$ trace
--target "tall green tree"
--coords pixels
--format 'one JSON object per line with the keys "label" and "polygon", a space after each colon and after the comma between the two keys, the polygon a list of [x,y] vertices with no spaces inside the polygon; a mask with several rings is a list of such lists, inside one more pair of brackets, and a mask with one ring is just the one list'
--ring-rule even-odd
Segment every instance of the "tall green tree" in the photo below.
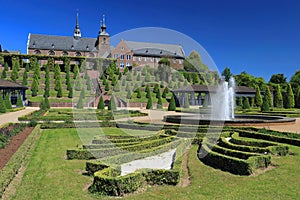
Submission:
{"label": "tall green tree", "polygon": [[141,93],[140,88],[137,88],[136,91],[137,94],[137,98],[141,98]]}
{"label": "tall green tree", "polygon": [[9,69],[8,63],[6,61],[4,65],[4,70],[7,72]]}
{"label": "tall green tree", "polygon": [[163,107],[162,99],[160,98],[158,98],[157,105],[157,109],[162,109]]}
{"label": "tall green tree", "polygon": [[228,67],[226,67],[223,71],[221,75],[224,77],[225,81],[229,82],[230,79],[233,75]]}
{"label": "tall green tree", "polygon": [[152,100],[152,98],[153,97],[149,96],[146,107],[146,109],[152,109],[153,104],[152,106],[153,103]]}
{"label": "tall green tree", "polygon": [[209,67],[208,69],[207,65],[203,64],[199,53],[197,51],[193,50],[188,57],[184,60],[183,65],[185,70],[188,71],[192,71],[197,72],[195,71],[205,72],[209,71]]}
{"label": "tall green tree", "polygon": [[294,93],[296,93],[296,89],[297,91],[299,84],[300,86],[300,70],[299,70],[297,71],[296,71],[294,75],[291,77],[290,84],[292,88]]}
{"label": "tall green tree", "polygon": [[173,93],[168,106],[168,111],[175,111],[176,110],[176,106],[175,97],[174,93]]}
{"label": "tall green tree", "polygon": [[261,108],[261,112],[266,112],[270,111],[270,106],[269,108],[270,102],[269,104],[269,99],[266,94],[265,96],[264,94],[263,102]]}
{"label": "tall green tree", "polygon": [[3,79],[7,78],[6,70],[4,69],[1,74],[1,79]]}
{"label": "tall green tree", "polygon": [[31,85],[32,97],[33,97],[37,96],[38,92],[38,87],[39,87],[37,78],[34,78]]}
{"label": "tall green tree", "polygon": [[255,96],[255,104],[257,107],[261,107],[263,102],[263,100],[261,94],[260,88],[256,85],[255,86],[256,91]]}
{"label": "tall green tree", "polygon": [[16,106],[19,107],[23,107],[24,106],[22,100],[21,96],[19,93],[18,96]]}
{"label": "tall green tree", "polygon": [[294,94],[292,89],[291,84],[288,84],[285,103],[285,108],[294,108],[295,104]]}
{"label": "tall green tree", "polygon": [[78,64],[75,64],[73,71],[74,75],[73,74],[73,79],[76,79],[79,74],[79,69]]}
{"label": "tall green tree", "polygon": [[80,94],[79,99],[76,106],[77,109],[83,109],[84,105],[83,104],[83,98]]}
{"label": "tall green tree", "polygon": [[269,82],[269,83],[278,84],[286,84],[286,79],[288,78],[284,77],[284,74],[273,74],[270,79]]}
{"label": "tall green tree", "polygon": [[18,69],[14,66],[13,66],[11,74],[11,79],[13,82],[17,82],[16,81],[18,78]]}
{"label": "tall green tree", "polygon": [[126,98],[128,99],[131,99],[132,94],[130,90],[127,92]]}
{"label": "tall green tree", "polygon": [[97,109],[104,110],[105,108],[103,97],[101,96],[98,103],[97,108]]}
{"label": "tall green tree", "polygon": [[265,95],[267,99],[267,100],[269,103],[269,107],[272,107],[273,105],[273,100],[272,95],[269,88],[270,87],[266,87]]}
{"label": "tall green tree", "polygon": [[295,99],[295,107],[300,108],[300,86],[298,86],[298,88],[296,92]]}
{"label": "tall green tree", "polygon": [[281,88],[279,84],[276,84],[274,92],[274,107],[281,108],[283,107],[283,99],[281,91]]}
{"label": "tall green tree", "polygon": [[6,109],[12,109],[12,106],[10,97],[8,93],[6,93],[5,98],[5,105]]}
{"label": "tall green tree", "polygon": [[243,105],[243,109],[250,109],[250,105],[248,97],[245,97],[244,100]]}
{"label": "tall green tree", "polygon": [[184,97],[184,108],[189,108],[190,106],[189,101],[187,93]]}
{"label": "tall green tree", "polygon": [[163,98],[167,98],[166,97],[169,92],[169,91],[168,87],[165,87],[163,92],[162,95]]}
{"label": "tall green tree", "polygon": [[28,82],[27,80],[28,78],[27,72],[25,69],[23,75],[22,84],[23,86],[27,86]]}
{"label": "tall green tree", "polygon": [[108,105],[108,110],[112,110],[113,111],[117,109],[116,106],[115,99],[116,98],[112,95]]}
{"label": "tall green tree", "polygon": [[5,113],[6,112],[6,108],[5,103],[2,97],[3,96],[1,92],[0,93],[0,113]]}
{"label": "tall green tree", "polygon": [[73,88],[71,88],[69,89],[68,98],[73,98]]}

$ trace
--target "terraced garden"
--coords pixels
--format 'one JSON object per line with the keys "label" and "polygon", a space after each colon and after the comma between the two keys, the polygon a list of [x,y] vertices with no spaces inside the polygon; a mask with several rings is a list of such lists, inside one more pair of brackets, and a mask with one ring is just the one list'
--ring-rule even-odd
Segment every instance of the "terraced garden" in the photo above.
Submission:
{"label": "terraced garden", "polygon": [[[256,172],[257,169],[266,168],[272,164],[271,160],[273,156],[286,156],[289,152],[289,147],[287,144],[298,146],[300,146],[300,134],[285,133],[270,131],[262,133],[264,131],[258,129],[248,130],[238,129],[238,128],[230,132],[223,134],[215,145],[209,138],[205,138],[199,148],[198,155],[199,159],[204,163],[210,166],[239,175],[250,175]],[[223,135],[227,135],[227,138]]]}

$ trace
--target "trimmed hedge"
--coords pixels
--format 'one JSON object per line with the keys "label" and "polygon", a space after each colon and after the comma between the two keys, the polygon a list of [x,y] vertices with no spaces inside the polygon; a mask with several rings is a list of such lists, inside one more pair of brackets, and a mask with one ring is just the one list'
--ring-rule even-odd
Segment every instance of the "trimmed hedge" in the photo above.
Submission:
{"label": "trimmed hedge", "polygon": [[91,128],[108,127],[116,127],[116,123],[112,121],[104,121],[102,122],[79,122],[73,123],[75,122],[59,123],[44,123],[41,125],[41,129],[54,129],[59,128],[57,129],[64,128]]}
{"label": "trimmed hedge", "polygon": [[12,137],[16,135],[23,130],[26,126],[26,124],[22,123],[9,123],[7,124],[6,124],[0,128],[0,149],[4,148],[8,143],[11,138]]}
{"label": "trimmed hedge", "polygon": [[[190,143],[190,141],[180,139],[182,140],[177,140],[170,143],[168,143],[164,145],[135,152],[130,152],[125,154],[113,156],[101,159],[98,161],[87,161],[86,172],[87,170],[88,174],[92,174],[97,171],[93,171],[93,169],[98,168],[96,167],[103,168],[100,166],[106,165],[103,163],[112,163],[116,165],[119,165],[125,163],[130,162],[134,160],[141,159],[163,153],[175,148],[177,148],[176,152],[179,152],[175,155],[183,155],[179,151],[179,148],[186,149],[186,148]],[[87,166],[87,165],[91,165],[95,167],[93,167]],[[175,162],[178,160],[177,157]]]}
{"label": "trimmed hedge", "polygon": [[267,142],[263,140],[255,139],[251,138],[239,137],[239,132],[238,134],[237,132],[232,134],[232,139],[229,141],[235,144],[242,145],[251,146],[262,147],[267,148],[271,154],[276,155],[284,156],[284,155],[288,154],[289,150],[288,146],[272,142]]}
{"label": "trimmed hedge", "polygon": [[104,139],[106,138],[100,139],[96,139],[92,140],[92,144],[106,144],[107,142],[114,143],[124,143],[137,142],[141,142],[154,140],[161,139],[169,136],[165,135],[159,134],[155,134],[155,135],[147,137],[140,137],[126,138],[110,139]]}
{"label": "trimmed hedge", "polygon": [[291,145],[300,146],[300,139],[290,138],[283,137],[279,136],[272,135],[264,133],[253,132],[247,131],[243,131],[239,132],[239,134],[240,136],[245,137],[253,138],[265,140],[272,141],[280,143],[290,144]]}
{"label": "trimmed hedge", "polygon": [[150,169],[145,169],[137,170],[136,172],[128,174],[124,176],[119,176],[121,173],[120,168],[115,168],[111,167],[105,168],[104,164],[96,166],[92,164],[88,164],[90,170],[94,170],[98,167],[104,167],[102,170],[94,173],[94,180],[92,185],[89,189],[90,192],[113,196],[123,196],[124,194],[131,193],[135,191],[140,187],[147,183],[150,184],[157,184],[162,185],[160,184],[176,185],[180,180],[181,175],[182,155],[178,156],[181,152],[183,148],[179,148],[176,152],[175,161],[173,161],[173,168],[170,170],[164,170],[160,169],[156,170]]}
{"label": "trimmed hedge", "polygon": [[125,175],[126,176],[120,176],[116,177],[111,175],[120,174],[120,171],[109,167],[101,171],[96,172],[94,175],[94,180],[92,185],[89,189],[90,192],[95,193],[99,193],[103,195],[118,196],[123,196],[124,194],[131,193],[135,191],[144,184],[145,180],[142,173],[141,172],[137,172]]}
{"label": "trimmed hedge", "polygon": [[28,154],[28,152],[32,151],[35,144],[38,140],[40,136],[40,129],[39,125],[34,128],[34,129],[17,151],[10,159],[8,163],[0,170],[0,198],[1,198],[6,188],[10,183],[18,172],[18,171],[23,164],[24,166],[24,162],[25,162],[29,161]]}
{"label": "trimmed hedge", "polygon": [[[198,153],[199,159],[204,163],[212,167],[220,169],[224,171],[227,171],[234,174],[241,175],[248,175],[252,174],[255,169],[258,168],[262,167],[266,167],[270,164],[271,160],[271,157],[262,155],[260,156],[253,156],[248,158],[250,159],[245,160],[221,154],[210,150],[206,145],[202,145],[201,147],[202,151],[200,153],[200,149],[199,147]],[[207,154],[206,156],[202,158],[201,153]]]}
{"label": "trimmed hedge", "polygon": [[96,149],[92,149],[86,150],[88,149],[68,149],[67,152],[67,158],[70,159],[82,159],[86,160],[93,159],[97,159],[109,156],[111,156],[119,154],[123,154],[127,152],[128,151],[139,151],[144,149],[151,148],[158,146],[163,145],[172,141],[177,139],[171,136],[170,136],[165,138],[156,140],[148,141],[141,143],[129,146],[126,146],[122,148],[108,148]]}

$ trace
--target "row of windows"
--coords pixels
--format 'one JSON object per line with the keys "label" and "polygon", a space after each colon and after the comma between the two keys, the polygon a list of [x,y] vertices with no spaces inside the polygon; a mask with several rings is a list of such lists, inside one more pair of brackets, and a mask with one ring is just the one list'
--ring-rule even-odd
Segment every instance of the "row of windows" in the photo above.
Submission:
{"label": "row of windows", "polygon": [[[55,51],[51,50],[48,52],[48,55],[55,55]],[[39,55],[40,53],[41,55],[41,51],[39,50],[35,50],[35,54]],[[69,55],[67,51],[63,51],[62,54],[62,55],[67,56],[65,55]],[[76,52],[75,55],[77,56],[81,56],[83,55],[79,52]],[[89,53],[89,57],[94,57],[96,56],[92,53]]]}
{"label": "row of windows", "polygon": [[[124,68],[124,62],[121,62],[120,64],[120,68]],[[126,68],[127,67],[131,66],[131,64],[127,62],[126,64]]]}
{"label": "row of windows", "polygon": [[[134,55],[133,60],[134,61],[139,61],[152,62],[156,62],[158,63],[160,59],[161,58],[156,58],[142,57],[135,57]],[[175,58],[174,60],[173,58],[173,62],[175,65],[177,60]],[[182,60],[178,60],[178,63],[181,64],[182,64]]]}
{"label": "row of windows", "polygon": [[[124,60],[125,59],[125,55],[124,54],[120,54],[120,60]],[[131,55],[127,54],[126,57],[127,60],[130,60],[131,59]],[[118,54],[114,54],[114,58],[117,59],[119,55]]]}

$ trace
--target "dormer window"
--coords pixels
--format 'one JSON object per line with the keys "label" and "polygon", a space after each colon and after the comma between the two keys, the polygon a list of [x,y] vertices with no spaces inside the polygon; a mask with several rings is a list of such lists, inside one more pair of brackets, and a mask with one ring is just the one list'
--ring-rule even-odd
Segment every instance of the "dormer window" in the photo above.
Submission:
{"label": "dormer window", "polygon": [[89,50],[89,46],[87,44],[86,49],[87,50]]}
{"label": "dormer window", "polygon": [[73,46],[72,44],[71,49],[74,49],[74,45]]}
{"label": "dormer window", "polygon": [[33,43],[33,47],[37,46],[36,45],[34,41]]}
{"label": "dormer window", "polygon": [[162,50],[161,49],[160,54],[162,54]]}
{"label": "dormer window", "polygon": [[53,42],[51,46],[52,46],[53,49],[55,46]]}

